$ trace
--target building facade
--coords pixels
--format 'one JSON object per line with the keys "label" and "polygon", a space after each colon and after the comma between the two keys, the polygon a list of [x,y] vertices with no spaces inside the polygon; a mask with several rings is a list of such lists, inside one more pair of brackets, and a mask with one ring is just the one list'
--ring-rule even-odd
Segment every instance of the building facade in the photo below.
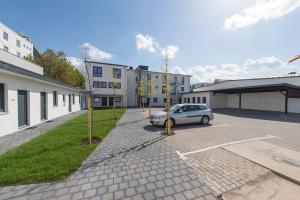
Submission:
{"label": "building facade", "polygon": [[4,135],[45,122],[52,119],[80,110],[81,90],[79,89],[55,80],[43,76],[43,68],[7,52],[0,50],[0,128],[0,136]]}
{"label": "building facade", "polygon": [[230,80],[224,81],[199,88],[193,90],[193,92],[184,93],[182,96],[182,102],[189,103],[204,103],[213,108],[228,108],[250,110],[273,111],[286,113],[300,113],[300,76],[285,76],[281,77],[257,78],[250,79]]}
{"label": "building facade", "polygon": [[[146,106],[151,102],[151,106],[155,106],[160,107],[165,105],[165,93],[164,89],[165,81],[164,73],[160,72],[149,71],[147,66],[139,66],[135,69],[129,68],[127,73],[128,75],[128,97],[127,95],[128,101],[128,106],[133,106],[131,107],[139,106],[144,103]],[[168,82],[171,104],[181,103],[181,95],[182,93],[190,91],[190,75],[175,74],[169,73],[168,76]]]}
{"label": "building facade", "polygon": [[33,44],[28,37],[20,33],[16,32],[0,22],[0,49],[4,49],[3,50],[22,58],[28,55],[29,55],[33,56],[33,51],[34,47]]}
{"label": "building facade", "polygon": [[[86,61],[86,65],[88,69],[88,74],[89,75],[85,74],[86,91],[87,89],[88,91],[91,84],[92,95],[93,93],[93,98],[92,102],[94,107],[112,107],[115,100],[115,107],[127,107],[127,100],[126,96],[127,90],[127,65],[122,65],[107,63],[96,62],[90,61]],[[90,85],[89,84],[88,76],[90,77]]]}

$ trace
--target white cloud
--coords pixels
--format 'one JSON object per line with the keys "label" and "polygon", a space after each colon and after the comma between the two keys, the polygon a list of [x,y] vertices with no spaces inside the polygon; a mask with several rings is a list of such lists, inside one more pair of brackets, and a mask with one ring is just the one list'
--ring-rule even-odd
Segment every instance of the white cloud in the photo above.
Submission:
{"label": "white cloud", "polygon": [[300,0],[256,0],[255,4],[251,7],[244,9],[241,13],[237,14],[225,19],[224,25],[224,29],[227,30],[234,30],[248,26],[253,25],[261,21],[269,21],[278,18],[282,17],[293,11],[299,7],[300,7]]}
{"label": "white cloud", "polygon": [[113,55],[111,53],[105,52],[101,50],[87,42],[86,42],[82,44],[81,43],[80,47],[82,51],[85,50],[86,50],[87,55],[90,60],[99,61],[105,60],[109,60],[111,59]]}
{"label": "white cloud", "polygon": [[255,59],[250,58],[246,60],[242,66],[230,63],[228,64],[223,64],[219,66],[201,66],[201,65],[188,68],[174,67],[170,70],[173,71],[171,72],[192,75],[192,83],[203,82],[212,82],[216,79],[232,79],[249,78],[258,77],[281,76],[286,75],[292,71],[296,71],[296,67],[292,65],[288,64],[280,59],[273,56],[270,57],[266,57]]}
{"label": "white cloud", "polygon": [[80,68],[82,66],[83,62],[81,59],[74,57],[67,57],[67,60],[73,65],[78,68]]}
{"label": "white cloud", "polygon": [[159,44],[156,42],[154,38],[148,35],[137,34],[136,37],[136,46],[138,50],[146,50],[151,53],[155,53],[157,48],[159,48]]}
{"label": "white cloud", "polygon": [[175,57],[175,56],[179,50],[180,49],[176,46],[171,45],[167,46],[168,47],[162,49],[161,51],[161,55],[164,57],[166,56],[166,52],[167,54],[169,59],[174,59]]}

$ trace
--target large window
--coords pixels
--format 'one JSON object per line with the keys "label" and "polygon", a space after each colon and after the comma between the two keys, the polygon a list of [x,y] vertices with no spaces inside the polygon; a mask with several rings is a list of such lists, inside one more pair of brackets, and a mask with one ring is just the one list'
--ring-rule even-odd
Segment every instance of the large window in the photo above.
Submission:
{"label": "large window", "polygon": [[197,97],[197,103],[200,103],[201,99],[200,97]]}
{"label": "large window", "polygon": [[202,99],[202,103],[204,103],[205,105],[206,101],[206,97],[203,97]]}
{"label": "large window", "polygon": [[114,78],[121,79],[121,69],[113,68],[113,76]]}
{"label": "large window", "polygon": [[21,45],[19,40],[16,40],[16,46],[18,47],[22,46]]}
{"label": "large window", "polygon": [[5,97],[4,84],[2,83],[0,83],[0,112],[4,112],[5,110]]}
{"label": "large window", "polygon": [[3,48],[3,50],[8,52],[8,47],[4,45]]}
{"label": "large window", "polygon": [[110,82],[108,84],[109,89],[110,88],[122,89],[121,88],[121,83],[119,82],[114,82],[116,83]]}
{"label": "large window", "polygon": [[57,91],[53,91],[53,106],[57,106],[58,105],[57,102]]}
{"label": "large window", "polygon": [[102,67],[94,66],[93,67],[93,76],[96,77],[102,77]]}
{"label": "large window", "polygon": [[181,77],[181,85],[184,85],[185,83],[184,77]]}
{"label": "large window", "polygon": [[95,81],[93,81],[93,87],[96,88],[107,88],[107,82]]}
{"label": "large window", "polygon": [[8,33],[4,32],[3,33],[3,39],[8,41]]}

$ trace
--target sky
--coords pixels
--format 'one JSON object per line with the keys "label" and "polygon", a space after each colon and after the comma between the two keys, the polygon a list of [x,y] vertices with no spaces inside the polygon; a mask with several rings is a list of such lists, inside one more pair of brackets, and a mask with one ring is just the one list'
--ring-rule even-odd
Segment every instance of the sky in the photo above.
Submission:
{"label": "sky", "polygon": [[72,64],[81,65],[82,49],[86,50],[91,60],[120,64],[136,67],[140,65],[147,65],[151,71],[163,71],[163,59],[167,53],[169,59],[169,65],[172,72],[192,75],[191,83],[202,82],[211,82],[215,79],[231,79],[272,76],[282,76],[294,71],[300,74],[300,61],[288,64],[287,61],[300,53],[300,29],[299,25],[300,13],[300,0],[162,0],[63,0],[28,0],[24,1],[14,0],[1,0],[0,21],[15,30],[24,32],[29,36],[40,51],[50,48],[56,50],[63,50]]}

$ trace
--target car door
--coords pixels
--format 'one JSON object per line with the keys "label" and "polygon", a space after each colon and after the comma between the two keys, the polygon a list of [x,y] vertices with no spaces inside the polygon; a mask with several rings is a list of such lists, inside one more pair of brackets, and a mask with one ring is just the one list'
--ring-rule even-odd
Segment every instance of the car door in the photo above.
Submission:
{"label": "car door", "polygon": [[187,123],[193,123],[200,122],[201,118],[201,116],[199,112],[199,106],[197,105],[188,105],[187,119]]}
{"label": "car door", "polygon": [[174,118],[176,122],[176,124],[183,124],[187,122],[186,120],[187,118],[186,119],[187,113],[187,106],[185,105],[183,106],[182,106],[179,108],[177,110],[172,117],[174,117]]}

